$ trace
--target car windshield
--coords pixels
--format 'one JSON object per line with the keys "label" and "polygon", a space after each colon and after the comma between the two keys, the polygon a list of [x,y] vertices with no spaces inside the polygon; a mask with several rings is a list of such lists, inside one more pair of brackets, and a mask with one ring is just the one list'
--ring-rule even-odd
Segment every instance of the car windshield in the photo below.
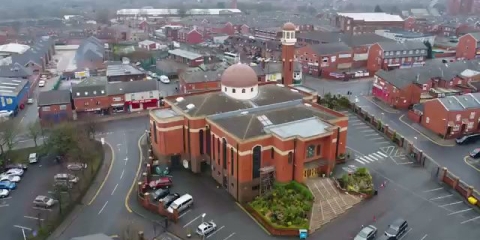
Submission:
{"label": "car windshield", "polygon": [[171,208],[176,209],[178,208],[178,205],[174,203],[170,205]]}
{"label": "car windshield", "polygon": [[363,230],[359,232],[358,235],[359,237],[366,238],[368,237],[368,232],[369,234],[370,230],[366,228],[363,228],[365,229],[361,229]]}

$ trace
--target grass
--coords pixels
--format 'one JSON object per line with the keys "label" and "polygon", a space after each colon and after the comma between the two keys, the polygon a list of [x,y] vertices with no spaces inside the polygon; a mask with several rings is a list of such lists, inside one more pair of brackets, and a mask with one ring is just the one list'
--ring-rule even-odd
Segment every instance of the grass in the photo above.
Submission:
{"label": "grass", "polygon": [[43,147],[42,146],[39,146],[35,147],[30,147],[19,149],[12,150],[4,155],[8,155],[4,158],[8,158],[14,163],[22,163],[27,164],[29,163],[28,158],[30,153],[37,153],[37,156],[41,156],[44,155],[45,151]]}

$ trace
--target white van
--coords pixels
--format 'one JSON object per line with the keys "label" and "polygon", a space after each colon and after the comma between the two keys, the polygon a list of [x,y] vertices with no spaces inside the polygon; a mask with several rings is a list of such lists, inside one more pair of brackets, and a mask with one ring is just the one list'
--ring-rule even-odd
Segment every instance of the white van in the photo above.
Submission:
{"label": "white van", "polygon": [[31,164],[36,163],[38,162],[38,158],[36,153],[30,153],[29,156],[29,163]]}
{"label": "white van", "polygon": [[157,79],[163,83],[167,84],[170,83],[170,79],[165,75],[162,75]]}
{"label": "white van", "polygon": [[192,196],[188,194],[185,194],[183,195],[172,203],[168,208],[167,210],[169,213],[173,213],[175,208],[176,209],[179,213],[194,205],[193,204],[193,198]]}

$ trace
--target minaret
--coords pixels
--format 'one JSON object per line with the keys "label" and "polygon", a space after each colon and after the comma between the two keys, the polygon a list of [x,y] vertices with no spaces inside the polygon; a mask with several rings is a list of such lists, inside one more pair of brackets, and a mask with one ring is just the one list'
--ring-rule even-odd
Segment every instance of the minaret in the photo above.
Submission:
{"label": "minaret", "polygon": [[282,84],[287,85],[293,85],[294,62],[296,38],[296,28],[294,24],[290,22],[284,24],[282,31],[282,40],[281,38],[282,46],[282,60],[283,64],[282,79]]}

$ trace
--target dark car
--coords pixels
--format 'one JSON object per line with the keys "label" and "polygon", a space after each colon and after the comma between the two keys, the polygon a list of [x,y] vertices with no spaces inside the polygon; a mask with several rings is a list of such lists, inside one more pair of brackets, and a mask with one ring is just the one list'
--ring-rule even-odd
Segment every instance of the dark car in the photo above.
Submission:
{"label": "dark car", "polygon": [[156,180],[150,181],[149,184],[148,184],[151,189],[166,188],[168,188],[173,185],[172,179],[169,177],[162,177]]}
{"label": "dark car", "polygon": [[480,134],[470,134],[472,135],[468,135],[458,138],[455,140],[457,144],[462,145],[471,144],[476,142],[480,140]]}
{"label": "dark car", "polygon": [[160,201],[164,204],[164,208],[168,208],[176,199],[180,198],[180,195],[177,193],[172,193],[174,194],[169,194],[162,199]]}
{"label": "dark car", "polygon": [[394,237],[394,239],[398,239],[407,232],[408,224],[406,220],[400,218],[396,220],[391,224],[389,225],[387,230],[385,231],[385,235],[389,237]]}
{"label": "dark car", "polygon": [[480,158],[480,148],[478,148],[474,149],[473,151],[471,151],[469,155],[470,157],[475,159]]}
{"label": "dark car", "polygon": [[170,190],[168,189],[159,189],[155,191],[152,194],[152,196],[154,200],[158,200],[162,199],[168,195],[170,194]]}
{"label": "dark car", "polygon": [[26,170],[28,169],[28,165],[19,163],[14,163],[6,165],[5,169],[7,170],[14,169],[14,168]]}
{"label": "dark car", "polygon": [[396,240],[396,238],[395,237],[391,237],[384,235],[382,235],[380,236],[374,240]]}

